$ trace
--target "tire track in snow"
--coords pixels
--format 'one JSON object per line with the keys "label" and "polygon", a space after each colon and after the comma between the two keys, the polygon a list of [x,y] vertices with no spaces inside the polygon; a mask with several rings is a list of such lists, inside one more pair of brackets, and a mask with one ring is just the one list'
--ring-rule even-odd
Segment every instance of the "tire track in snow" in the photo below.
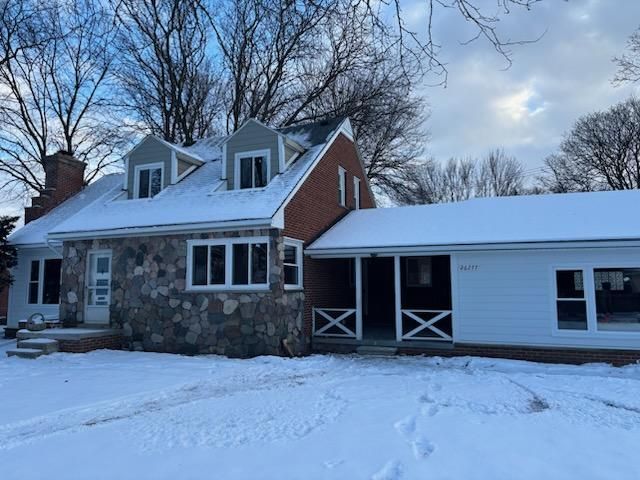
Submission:
{"label": "tire track in snow", "polygon": [[261,371],[254,376],[242,376],[225,379],[225,383],[221,385],[219,380],[199,381],[168,390],[136,394],[74,408],[60,410],[44,415],[0,426],[0,450],[8,450],[30,442],[65,433],[71,433],[98,426],[129,419],[145,414],[156,413],[195,402],[232,396],[241,393],[255,391],[264,391],[283,388],[283,384],[293,389],[304,384],[304,378],[323,375],[324,371],[304,376],[295,373],[286,375],[265,375]]}

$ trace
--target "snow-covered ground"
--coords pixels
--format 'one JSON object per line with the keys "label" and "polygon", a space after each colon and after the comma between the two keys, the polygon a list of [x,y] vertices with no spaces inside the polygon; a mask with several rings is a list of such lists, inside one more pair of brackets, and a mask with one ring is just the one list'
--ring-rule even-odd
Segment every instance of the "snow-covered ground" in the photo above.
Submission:
{"label": "snow-covered ground", "polygon": [[640,471],[640,365],[617,369],[599,364],[579,367],[472,358],[361,358],[353,356],[316,356],[300,359],[265,357],[248,360],[233,360],[212,356],[188,357],[164,354],[99,351],[86,354],[56,354],[35,360],[6,359],[2,351],[10,345],[0,339],[0,477],[4,479],[149,479],[434,479],[639,479]]}

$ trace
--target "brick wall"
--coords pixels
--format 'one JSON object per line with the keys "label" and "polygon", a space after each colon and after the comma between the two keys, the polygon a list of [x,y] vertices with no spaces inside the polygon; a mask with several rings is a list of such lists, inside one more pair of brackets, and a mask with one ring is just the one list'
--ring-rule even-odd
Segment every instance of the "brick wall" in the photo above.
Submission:
{"label": "brick wall", "polygon": [[64,152],[60,152],[46,157],[44,162],[45,178],[45,188],[39,192],[39,196],[32,198],[32,205],[25,208],[25,224],[36,219],[41,217],[82,189],[84,185],[84,172],[86,164],[74,158],[70,155]]}
{"label": "brick wall", "polygon": [[[367,184],[367,178],[357,154],[354,143],[345,136],[340,134],[307,178],[286,207],[284,217],[285,221],[284,236],[303,240],[305,248],[325,231],[355,207],[354,202],[354,175],[361,179],[360,208],[374,208],[375,204]],[[342,285],[345,279],[344,270],[338,262],[305,258],[303,273],[305,295],[304,318],[304,334],[308,337],[311,332],[311,309],[314,305],[327,307],[337,303],[349,303]],[[338,204],[338,167],[346,169],[346,208]],[[351,305],[343,305],[355,308],[355,299]],[[325,305],[328,301],[333,304]]]}
{"label": "brick wall", "polygon": [[119,335],[109,335],[111,336],[106,336],[87,338],[76,340],[59,340],[59,351],[70,353],[86,353],[94,350],[103,349],[121,350],[125,344],[123,336]]}
{"label": "brick wall", "polygon": [[[640,362],[640,350],[595,349],[583,348],[553,348],[491,345],[456,344],[451,348],[442,347],[436,348],[398,347],[398,353],[406,355],[420,355],[446,357],[473,356],[477,357],[511,359],[544,363],[567,364],[604,363],[619,366]],[[313,350],[317,352],[350,353],[355,352],[358,346],[357,344],[337,344],[319,341],[313,343]]]}

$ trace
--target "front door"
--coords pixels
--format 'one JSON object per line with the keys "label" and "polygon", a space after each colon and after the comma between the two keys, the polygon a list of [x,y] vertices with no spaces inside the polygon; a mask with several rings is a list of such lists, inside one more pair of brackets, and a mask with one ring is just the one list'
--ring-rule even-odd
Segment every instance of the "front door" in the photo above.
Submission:
{"label": "front door", "polygon": [[109,310],[111,291],[111,251],[96,251],[89,253],[88,264],[86,297],[87,299],[85,319],[85,323],[102,324],[109,324]]}

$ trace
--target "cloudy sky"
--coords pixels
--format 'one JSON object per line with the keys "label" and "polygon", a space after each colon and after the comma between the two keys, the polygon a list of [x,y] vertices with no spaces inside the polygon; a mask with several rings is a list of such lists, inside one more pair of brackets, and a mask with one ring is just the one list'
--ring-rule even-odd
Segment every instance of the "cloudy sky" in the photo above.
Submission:
{"label": "cloudy sky", "polygon": [[[503,36],[515,39],[533,39],[544,33],[543,38],[536,43],[513,47],[513,66],[505,71],[505,60],[497,55],[487,43],[477,42],[470,46],[461,46],[460,42],[472,37],[472,30],[452,11],[436,16],[436,38],[442,46],[442,57],[448,64],[449,76],[447,87],[425,87],[432,113],[427,126],[431,134],[429,151],[436,159],[445,159],[451,156],[481,156],[493,147],[501,146],[524,162],[531,179],[538,174],[544,158],[558,146],[563,134],[580,115],[609,106],[636,91],[637,86],[615,87],[610,83],[616,69],[611,57],[622,53],[629,35],[640,25],[640,0],[545,0],[529,12],[514,10],[500,26]],[[418,0],[410,13],[415,29],[424,23],[424,13]],[[484,3],[495,6],[495,0]]]}
{"label": "cloudy sky", "polygon": [[[616,70],[611,58],[622,53],[629,35],[640,25],[640,0],[544,0],[529,12],[516,9],[499,24],[503,37],[518,40],[534,39],[544,33],[539,42],[513,48],[513,65],[507,71],[505,61],[486,43],[479,41],[467,46],[459,44],[473,36],[473,31],[454,10],[439,10],[434,19],[436,41],[442,45],[441,58],[447,63],[449,74],[447,87],[430,87],[426,83],[438,81],[428,78],[423,89],[429,100],[431,115],[425,127],[430,133],[429,154],[442,161],[452,156],[482,156],[491,148],[502,147],[525,163],[530,181],[538,175],[544,158],[558,146],[563,134],[580,115],[609,106],[633,93],[638,87],[614,87],[610,82]],[[405,3],[405,16],[416,31],[424,31],[426,11],[423,0],[410,0]],[[0,213],[21,213],[22,204],[0,204]],[[478,0],[495,8],[496,0]]]}

